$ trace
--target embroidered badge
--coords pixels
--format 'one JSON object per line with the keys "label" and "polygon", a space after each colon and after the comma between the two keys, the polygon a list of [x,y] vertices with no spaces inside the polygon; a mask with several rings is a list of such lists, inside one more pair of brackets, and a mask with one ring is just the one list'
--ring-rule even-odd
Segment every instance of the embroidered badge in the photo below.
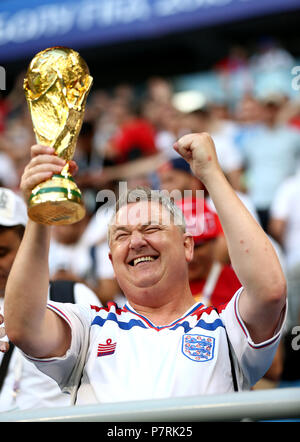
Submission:
{"label": "embroidered badge", "polygon": [[114,343],[113,344],[111,339],[107,339],[106,344],[98,344],[97,358],[98,357],[114,354],[116,347],[117,342]]}
{"label": "embroidered badge", "polygon": [[188,358],[194,361],[199,362],[203,362],[211,360],[214,356],[215,338],[208,336],[204,335],[188,334],[184,334],[182,338],[182,353]]}

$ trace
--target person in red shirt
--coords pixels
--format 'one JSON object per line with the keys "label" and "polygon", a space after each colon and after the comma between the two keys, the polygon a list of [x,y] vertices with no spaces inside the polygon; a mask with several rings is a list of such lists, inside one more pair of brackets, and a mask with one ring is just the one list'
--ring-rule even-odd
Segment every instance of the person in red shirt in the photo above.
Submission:
{"label": "person in red shirt", "polygon": [[153,155],[158,153],[155,142],[155,129],[139,112],[134,106],[120,100],[115,100],[113,103],[113,108],[112,112],[114,117],[117,128],[114,134],[110,139],[106,150],[106,156],[115,164],[122,164],[136,159]]}
{"label": "person in red shirt", "polygon": [[[241,286],[241,284],[234,271],[231,265],[225,264],[215,260],[215,254],[216,240],[223,232],[219,219],[216,213],[211,210],[205,200],[200,200],[195,198],[178,200],[177,203],[182,210],[185,217],[187,229],[193,236],[194,242],[194,255],[192,260],[189,264],[189,281],[191,290],[195,300],[215,307],[228,302],[235,293]],[[199,219],[199,223],[203,223],[201,228],[195,229],[196,222],[196,215]]]}

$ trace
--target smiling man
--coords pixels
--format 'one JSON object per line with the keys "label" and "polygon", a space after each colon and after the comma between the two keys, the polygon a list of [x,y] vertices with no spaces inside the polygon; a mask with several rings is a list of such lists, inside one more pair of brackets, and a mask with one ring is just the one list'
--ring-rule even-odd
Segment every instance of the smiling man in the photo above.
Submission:
{"label": "smiling man", "polygon": [[[120,199],[109,227],[110,256],[118,282],[128,300],[121,310],[112,302],[105,308],[53,303],[47,303],[49,227],[28,222],[23,240],[8,281],[5,299],[6,327],[9,336],[41,370],[55,379],[62,389],[73,391],[80,382],[77,398],[77,404],[112,402],[223,393],[239,389],[249,389],[266,371],[271,363],[280,338],[285,315],[286,290],[284,277],[275,252],[264,232],[240,201],[226,179],[219,165],[213,141],[207,133],[183,136],[173,147],[189,163],[194,173],[205,185],[216,207],[228,245],[232,265],[243,286],[231,299],[227,305],[217,309],[195,302],[189,286],[188,265],[193,256],[193,238],[186,230],[182,213],[169,199],[162,196],[153,199],[153,191],[136,190]],[[54,173],[59,172],[64,164],[49,148],[36,145],[32,147],[32,160],[26,168],[22,180],[22,189],[26,199],[34,186]]]}
{"label": "smiling man", "polygon": [[[193,241],[191,235],[185,232],[184,218],[181,211],[163,194],[159,195],[146,189],[136,189],[123,196],[118,203],[118,210],[115,217],[110,225],[109,234],[110,256],[120,286],[134,308],[148,315],[158,326],[170,323],[195,303],[190,293],[188,281],[188,270],[186,263],[191,260],[193,252]],[[174,275],[176,275],[177,284],[173,287]],[[159,309],[167,304],[168,308],[164,311]]]}

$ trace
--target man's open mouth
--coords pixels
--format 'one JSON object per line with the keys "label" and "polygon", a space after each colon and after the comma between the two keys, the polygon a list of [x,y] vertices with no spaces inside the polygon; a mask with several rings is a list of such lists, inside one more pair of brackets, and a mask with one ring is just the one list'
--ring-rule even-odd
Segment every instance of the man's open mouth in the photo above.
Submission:
{"label": "man's open mouth", "polygon": [[150,262],[154,261],[159,257],[157,256],[143,256],[134,259],[129,262],[129,265],[134,266],[135,266],[141,263],[146,262]]}

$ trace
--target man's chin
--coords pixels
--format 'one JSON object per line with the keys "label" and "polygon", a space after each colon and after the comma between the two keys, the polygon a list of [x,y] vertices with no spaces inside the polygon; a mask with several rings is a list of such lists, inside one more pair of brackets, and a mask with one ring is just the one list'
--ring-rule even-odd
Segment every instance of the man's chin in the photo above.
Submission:
{"label": "man's chin", "polygon": [[153,278],[149,277],[150,278],[144,277],[142,278],[137,278],[133,281],[131,281],[131,283],[125,285],[124,289],[124,293],[130,293],[135,292],[136,294],[138,290],[147,291],[155,290],[158,281]]}

